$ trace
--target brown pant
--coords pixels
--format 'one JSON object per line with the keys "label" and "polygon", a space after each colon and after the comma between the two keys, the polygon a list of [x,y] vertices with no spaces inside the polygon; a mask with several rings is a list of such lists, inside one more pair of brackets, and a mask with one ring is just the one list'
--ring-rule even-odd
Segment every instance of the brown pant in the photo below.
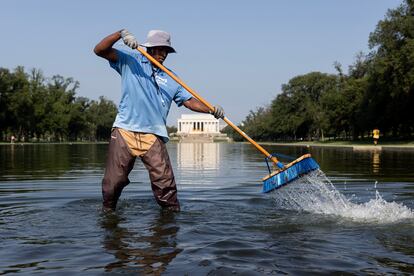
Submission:
{"label": "brown pant", "polygon": [[160,206],[175,211],[179,211],[180,207],[177,197],[177,190],[175,180],[168,153],[164,142],[158,137],[151,134],[138,133],[126,131],[122,129],[115,128],[112,132],[109,147],[104,176],[102,183],[103,205],[106,208],[115,209],[118,200],[124,187],[130,183],[128,176],[134,165],[136,157],[140,157],[148,171],[154,196]]}

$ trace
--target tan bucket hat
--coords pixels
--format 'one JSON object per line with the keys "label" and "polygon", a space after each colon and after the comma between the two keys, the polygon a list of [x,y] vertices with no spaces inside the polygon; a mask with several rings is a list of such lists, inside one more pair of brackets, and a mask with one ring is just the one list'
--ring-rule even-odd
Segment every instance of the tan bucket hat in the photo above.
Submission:
{"label": "tan bucket hat", "polygon": [[171,46],[171,38],[170,34],[164,31],[158,30],[150,30],[147,36],[147,40],[146,43],[140,45],[148,48],[152,47],[163,46],[170,48],[169,53],[176,53],[175,49]]}

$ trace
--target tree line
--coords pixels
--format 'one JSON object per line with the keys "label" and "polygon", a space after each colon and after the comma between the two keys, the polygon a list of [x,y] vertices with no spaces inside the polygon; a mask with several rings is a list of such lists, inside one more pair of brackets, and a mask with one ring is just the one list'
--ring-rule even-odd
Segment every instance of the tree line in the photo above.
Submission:
{"label": "tree line", "polygon": [[[296,140],[355,139],[363,139],[371,134],[373,128],[378,128],[383,135],[396,139],[411,139],[414,132],[414,0],[405,0],[398,8],[389,10],[383,20],[379,21],[375,30],[369,34],[369,45],[370,51],[367,55],[361,52],[357,54],[354,62],[345,72],[339,62],[334,62],[335,74],[330,74],[319,72],[312,72],[292,78],[287,84],[282,85],[281,93],[276,96],[269,106],[261,107],[251,112],[239,126],[256,140]],[[242,139],[227,126],[225,131],[237,140]]]}
{"label": "tree line", "polygon": [[0,68],[0,140],[9,141],[13,135],[17,141],[89,141],[108,140],[112,124],[116,115],[117,109],[113,102],[102,97],[97,100],[91,100],[85,97],[76,97],[76,91],[80,84],[71,78],[67,78],[57,75],[47,79],[40,70],[36,69],[27,72],[21,66],[12,71],[5,68]]}

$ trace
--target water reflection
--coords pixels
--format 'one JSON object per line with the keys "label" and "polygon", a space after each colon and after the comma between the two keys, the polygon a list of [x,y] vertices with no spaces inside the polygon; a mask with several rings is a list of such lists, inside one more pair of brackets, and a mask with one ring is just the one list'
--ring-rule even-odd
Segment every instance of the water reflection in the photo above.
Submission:
{"label": "water reflection", "polygon": [[0,145],[0,180],[6,180],[17,179],[21,180],[28,179],[35,179],[54,178],[59,177],[70,171],[70,172],[88,169],[96,169],[101,170],[105,159],[107,144],[38,144],[32,145],[12,144],[10,145]]}
{"label": "water reflection", "polygon": [[123,273],[124,271],[154,275],[161,275],[165,270],[167,266],[182,250],[176,247],[177,245],[176,237],[179,230],[174,213],[161,211],[152,215],[146,214],[146,218],[151,217],[150,221],[144,224],[140,223],[140,229],[134,228],[136,224],[129,226],[125,218],[118,214],[114,213],[103,214],[101,226],[106,232],[103,242],[103,247],[116,258],[116,261],[107,264],[105,267],[105,272],[116,272],[119,268]]}
{"label": "water reflection", "polygon": [[375,151],[372,151],[372,162],[371,160],[372,166],[372,171],[374,174],[378,174],[380,171],[380,157],[381,151],[377,150],[373,150]]}
{"label": "water reflection", "polygon": [[178,168],[183,169],[217,169],[220,164],[220,143],[177,143],[177,158]]}

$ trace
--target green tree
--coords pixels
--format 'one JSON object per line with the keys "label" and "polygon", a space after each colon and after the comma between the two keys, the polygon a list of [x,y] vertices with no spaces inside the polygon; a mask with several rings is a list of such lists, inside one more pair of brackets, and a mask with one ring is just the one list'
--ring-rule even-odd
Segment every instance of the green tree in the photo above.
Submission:
{"label": "green tree", "polygon": [[117,109],[115,105],[112,101],[107,100],[105,97],[101,96],[98,101],[91,101],[90,105],[87,111],[86,117],[89,124],[90,135],[90,139],[99,140],[107,140],[110,134],[113,122],[117,113]]}
{"label": "green tree", "polygon": [[325,94],[337,89],[338,80],[338,76],[317,72],[313,72],[300,76],[294,77],[286,84],[282,86],[282,93],[272,102],[271,111],[271,116],[273,120],[272,124],[276,130],[275,134],[288,138],[289,137],[293,139],[305,138],[309,139],[316,138],[324,138],[324,133],[328,128],[328,123],[326,114],[326,110],[323,109],[322,100]]}
{"label": "green tree", "polygon": [[65,78],[59,75],[54,75],[47,86],[48,92],[48,96],[46,100],[46,112],[44,121],[45,123],[45,129],[52,135],[55,140],[61,141],[65,139],[68,135],[69,123],[71,119],[71,105],[75,99],[76,90],[79,86],[79,83],[71,78]]}
{"label": "green tree", "polygon": [[14,75],[7,69],[3,68],[0,68],[0,131],[2,134],[2,140],[6,139],[6,134],[7,130],[11,127],[10,101],[13,90]]}
{"label": "green tree", "polygon": [[33,108],[32,109],[33,113],[30,119],[30,137],[33,136],[38,139],[44,135],[45,130],[42,123],[45,118],[46,111],[46,107],[45,103],[48,96],[48,92],[46,88],[45,81],[46,81],[42,71],[36,69],[32,69],[29,76],[29,82],[30,96],[31,94]]}
{"label": "green tree", "polygon": [[109,135],[117,110],[115,104],[101,96],[98,101],[91,101],[84,97],[75,97],[79,83],[71,78],[67,78],[57,75],[49,79],[45,78],[42,72],[37,69],[33,69],[27,74],[23,67],[19,66],[12,72],[4,68],[0,68],[0,139],[4,140],[15,134],[18,140],[36,138],[36,140],[55,140],[59,141],[84,139],[95,140],[107,139]]}
{"label": "green tree", "polygon": [[[251,111],[241,125],[241,129],[252,138],[258,140],[272,140],[271,124],[270,109],[267,107],[259,107],[255,111]],[[231,137],[236,140],[240,140],[245,139],[235,132],[226,130]]]}
{"label": "green tree", "polygon": [[32,98],[30,94],[28,76],[25,72],[23,67],[19,66],[15,70],[13,74],[12,89],[9,99],[8,108],[10,129],[12,133],[16,134],[18,139],[27,138],[28,132],[31,126],[30,125],[31,120],[30,119],[33,113],[33,109]]}
{"label": "green tree", "polygon": [[372,64],[369,71],[369,85],[367,93],[364,98],[365,115],[368,121],[371,122],[370,127],[379,127],[384,133],[390,133],[394,136],[411,136],[414,130],[414,110],[412,107],[414,103],[414,18],[413,14],[414,5],[413,0],[406,0],[398,8],[388,11],[384,19],[379,22],[374,32],[370,33],[369,44],[372,50]]}
{"label": "green tree", "polygon": [[77,97],[74,101],[70,108],[70,119],[68,125],[68,129],[69,139],[73,141],[80,139],[86,139],[90,136],[89,129],[89,124],[87,120],[87,111],[90,106],[90,99],[83,97]]}

